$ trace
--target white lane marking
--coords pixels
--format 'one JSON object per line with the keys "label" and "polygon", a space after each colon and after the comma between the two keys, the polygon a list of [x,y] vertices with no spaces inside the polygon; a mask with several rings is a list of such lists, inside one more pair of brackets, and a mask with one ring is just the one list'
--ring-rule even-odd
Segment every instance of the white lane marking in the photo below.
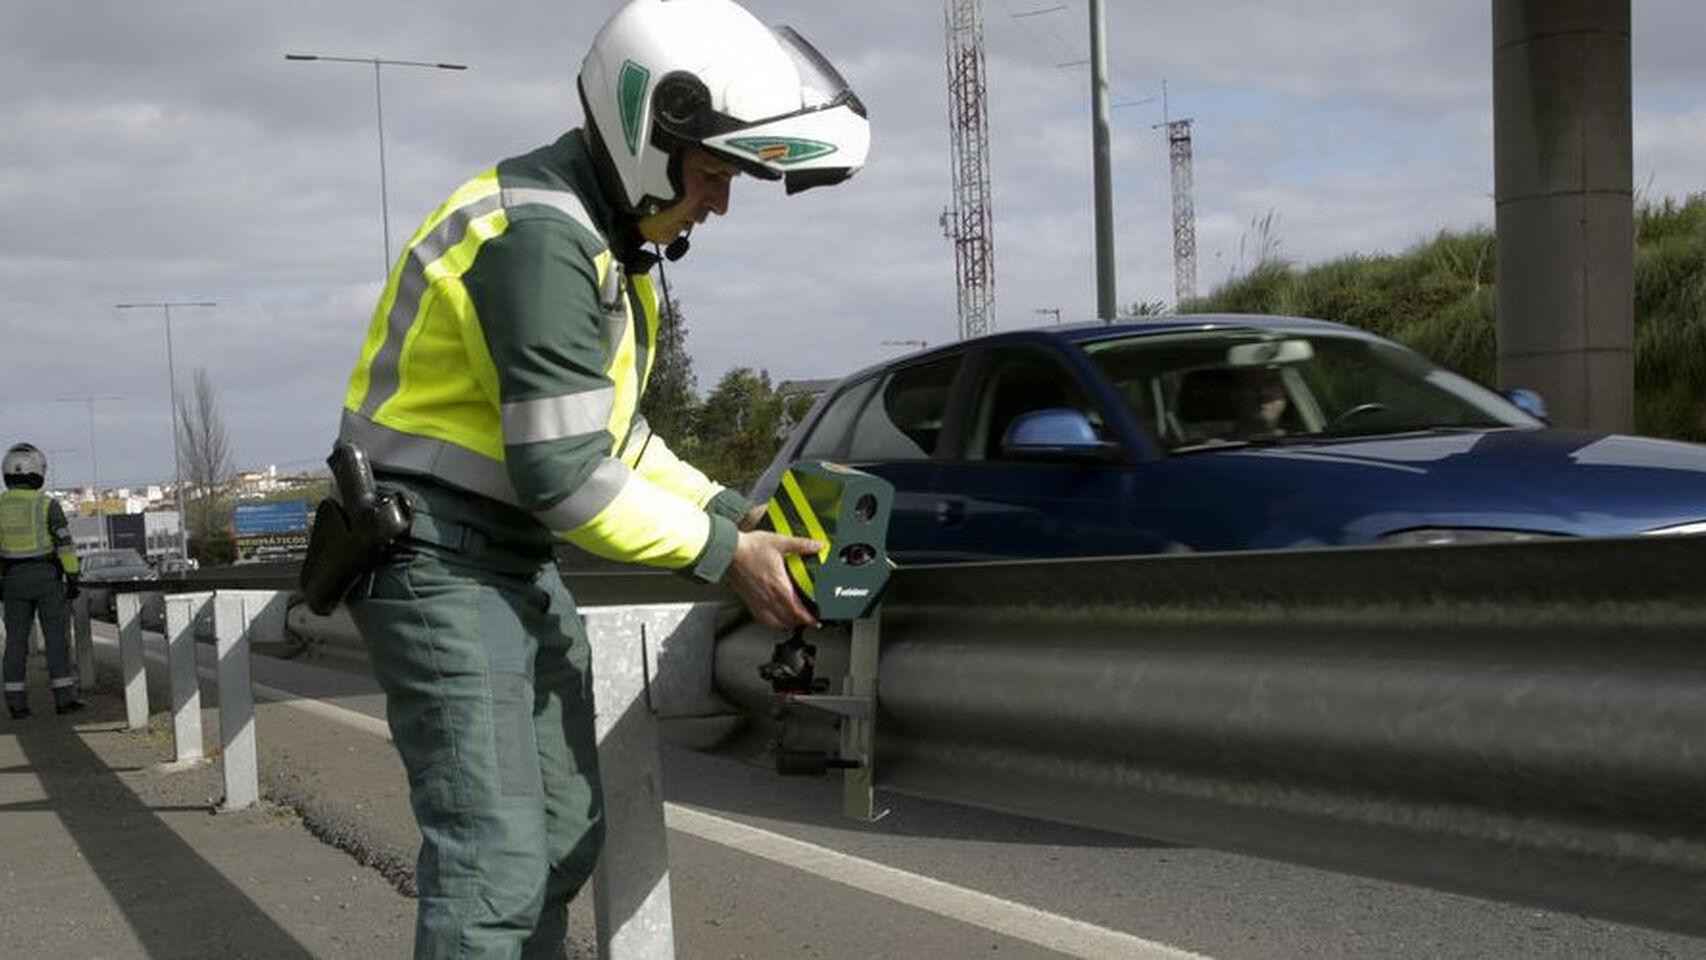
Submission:
{"label": "white lane marking", "polygon": [[[1202,955],[889,866],[667,801],[663,804],[668,828],[915,908],[1085,960],[1211,960]],[[258,683],[252,685],[258,696],[388,740],[391,732],[384,720]],[[162,663],[165,659],[149,651],[149,658]],[[213,671],[201,667],[203,675],[211,677]]]}
{"label": "white lane marking", "polygon": [[1207,960],[1200,955],[896,868],[676,804],[665,803],[666,825],[690,835],[910,906],[979,927],[1071,956],[1094,960]]}

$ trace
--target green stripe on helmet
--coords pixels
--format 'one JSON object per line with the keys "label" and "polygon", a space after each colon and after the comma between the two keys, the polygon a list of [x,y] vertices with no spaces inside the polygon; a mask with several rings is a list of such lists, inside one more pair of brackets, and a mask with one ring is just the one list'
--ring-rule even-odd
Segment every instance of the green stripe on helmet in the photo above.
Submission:
{"label": "green stripe on helmet", "polygon": [[838,149],[836,145],[819,141],[798,138],[765,136],[734,137],[724,142],[727,146],[751,155],[759,160],[787,166],[815,159],[834,153]]}
{"label": "green stripe on helmet", "polygon": [[649,85],[650,71],[631,60],[624,62],[618,78],[618,99],[626,144],[631,155],[638,155],[640,144],[640,124],[645,95]]}

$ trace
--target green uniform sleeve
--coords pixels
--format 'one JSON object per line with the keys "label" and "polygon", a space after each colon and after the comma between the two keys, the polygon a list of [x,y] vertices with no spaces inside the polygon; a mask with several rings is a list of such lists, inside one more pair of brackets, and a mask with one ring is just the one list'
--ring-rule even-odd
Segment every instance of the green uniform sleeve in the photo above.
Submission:
{"label": "green uniform sleeve", "polygon": [[75,541],[70,531],[68,522],[62,507],[56,500],[48,500],[48,530],[55,546],[61,568],[67,576],[77,576],[80,572],[80,562],[75,549]]}
{"label": "green uniform sleeve", "polygon": [[600,303],[598,262],[605,252],[598,238],[577,224],[552,216],[514,217],[504,233],[486,242],[463,280],[477,314],[483,343],[496,369],[508,475],[522,505],[561,538],[607,559],[689,571],[699,579],[718,580],[733,554],[735,527],[616,457],[614,416],[637,400],[637,372],[624,368],[616,353],[626,316],[619,310],[607,316]]}

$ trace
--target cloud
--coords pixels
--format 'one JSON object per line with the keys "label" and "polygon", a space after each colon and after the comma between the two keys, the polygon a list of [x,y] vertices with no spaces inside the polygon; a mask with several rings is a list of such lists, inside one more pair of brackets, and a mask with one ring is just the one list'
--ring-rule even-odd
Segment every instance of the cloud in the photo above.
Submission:
{"label": "cloud", "polygon": [[[0,431],[77,451],[88,448],[88,410],[65,394],[117,394],[95,408],[101,475],[134,481],[171,475],[164,334],[158,314],[113,311],[117,301],[214,298],[221,306],[173,317],[178,380],[205,366],[221,392],[242,464],[313,462],[323,455],[377,294],[383,260],[373,71],[364,65],[285,62],[286,51],[465,61],[467,72],[388,68],[382,73],[391,251],[461,181],[499,159],[547,142],[579,119],[574,73],[594,32],[617,3],[516,0],[498,18],[447,4],[398,5],[302,0],[284,6],[239,0],[155,4],[13,0],[0,49],[0,202],[10,226],[0,237],[0,333],[7,345]],[[1491,222],[1490,19],[1487,0],[1375,5],[1347,0],[1220,0],[1214,4],[1108,4],[1114,99],[1134,103],[1169,85],[1173,116],[1194,116],[1201,286],[1225,279],[1254,218],[1273,211],[1284,254],[1303,261],[1406,246],[1440,229]],[[870,166],[847,186],[787,198],[771,184],[739,183],[732,216],[705,226],[669,280],[686,307],[702,387],[736,365],[766,368],[778,379],[837,375],[895,354],[887,339],[949,340],[956,335],[952,250],[937,221],[950,196],[942,5],[911,0],[834,4],[750,0],[762,19],[792,23],[842,67],[872,111],[874,143]],[[989,0],[985,4],[999,328],[1048,323],[1040,308],[1081,320],[1094,312],[1088,75],[1056,64],[1086,55],[1085,2],[1044,17],[1016,19],[1029,0]],[[1637,179],[1661,195],[1701,190],[1706,118],[1694,103],[1705,76],[1694,0],[1640,0],[1634,18]],[[1121,300],[1172,299],[1169,169],[1157,101],[1114,111],[1116,233]],[[67,476],[90,469],[89,456],[56,457]]]}

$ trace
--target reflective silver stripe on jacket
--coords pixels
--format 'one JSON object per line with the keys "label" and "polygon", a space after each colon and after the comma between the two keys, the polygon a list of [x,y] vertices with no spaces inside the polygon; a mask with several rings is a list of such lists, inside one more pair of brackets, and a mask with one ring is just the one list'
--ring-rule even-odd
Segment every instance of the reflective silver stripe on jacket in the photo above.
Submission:
{"label": "reflective silver stripe on jacket", "polygon": [[507,189],[476,199],[454,211],[408,252],[398,282],[397,293],[387,317],[386,339],[372,362],[369,373],[369,386],[360,409],[362,415],[371,418],[400,388],[400,355],[409,330],[413,324],[428,286],[426,269],[464,240],[471,222],[498,209],[537,203],[558,210],[588,230],[603,243],[608,243],[578,197],[571,192],[526,188]]}
{"label": "reflective silver stripe on jacket", "polygon": [[408,474],[427,475],[457,487],[507,504],[519,506],[519,500],[510,481],[505,464],[453,443],[393,430],[346,409],[343,413],[340,429],[340,438],[355,442],[363,448],[374,468]]}
{"label": "reflective silver stripe on jacket", "polygon": [[633,476],[632,470],[618,459],[604,458],[572,494],[548,509],[536,512],[534,516],[554,532],[565,533],[580,528],[604,511],[617,497]]}
{"label": "reflective silver stripe on jacket", "polygon": [[604,244],[609,245],[604,232],[593,220],[578,196],[574,192],[531,188],[506,188],[501,191],[502,204],[506,209],[531,204],[543,205],[557,210],[576,222],[590,232]]}
{"label": "reflective silver stripe on jacket", "polygon": [[464,240],[472,221],[500,209],[500,195],[494,194],[477,199],[454,211],[408,251],[398,281],[397,293],[387,317],[386,340],[371,363],[368,389],[359,412],[370,419],[399,389],[400,355],[408,332],[413,325],[428,284],[426,273],[427,268]]}
{"label": "reflective silver stripe on jacket", "polygon": [[505,445],[537,443],[600,432],[608,428],[615,401],[615,388],[611,386],[558,396],[503,404],[501,409]]}

